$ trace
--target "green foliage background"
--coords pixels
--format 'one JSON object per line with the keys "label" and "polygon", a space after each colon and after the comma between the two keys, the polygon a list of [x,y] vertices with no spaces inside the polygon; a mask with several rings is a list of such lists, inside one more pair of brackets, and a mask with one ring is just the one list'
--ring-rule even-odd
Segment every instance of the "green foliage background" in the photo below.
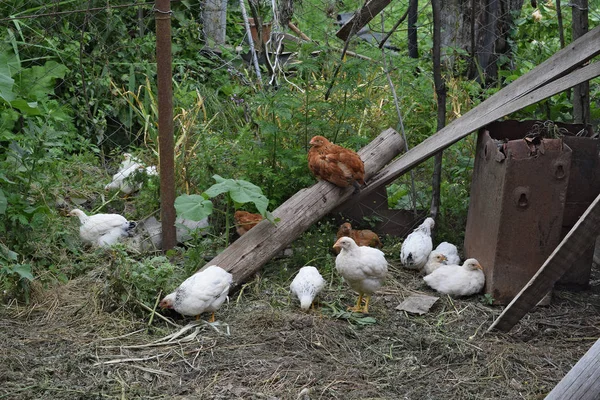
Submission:
{"label": "green foliage background", "polygon": [[[64,211],[77,205],[91,212],[119,212],[136,221],[158,211],[158,182],[147,182],[137,196],[126,199],[117,193],[107,196],[103,189],[126,149],[154,166],[158,158],[154,14],[148,5],[107,8],[105,2],[89,1],[87,7],[101,11],[72,13],[58,18],[51,16],[6,20],[0,25],[0,218],[0,277],[3,288],[27,290],[26,282],[34,277],[42,283],[68,279],[87,270],[102,254],[89,258],[79,242],[76,222],[66,218]],[[390,39],[400,51],[386,54],[362,41],[352,41],[351,50],[371,58],[373,62],[351,56],[340,62],[339,43],[334,37],[337,28],[319,0],[305,0],[296,7],[301,18],[294,22],[316,42],[290,46],[298,57],[285,79],[280,75],[276,88],[257,84],[252,68],[241,60],[235,49],[239,45],[246,51],[239,7],[231,2],[227,22],[228,42],[219,55],[207,51],[201,40],[198,3],[187,1],[173,2],[172,31],[176,177],[178,195],[204,194],[214,183],[213,176],[250,182],[261,189],[271,211],[299,190],[315,182],[305,163],[309,139],[315,134],[323,135],[356,151],[388,127],[398,128],[398,118],[383,64],[384,56],[397,92],[410,147],[436,132],[436,107],[431,66],[432,22],[430,6],[424,5],[419,14],[418,35],[421,56],[417,60],[406,57],[406,41],[402,30]],[[484,87],[461,76],[460,71],[445,72],[448,89],[448,123],[464,113],[559,50],[555,7],[539,2],[542,21],[534,21],[530,5],[525,5],[509,36],[512,52],[501,59],[501,80],[495,87]],[[474,150],[473,135],[444,151],[440,240],[462,243]],[[570,121],[572,108],[566,92],[515,113],[511,118]],[[228,242],[229,219],[214,217],[212,235],[197,239],[187,257],[180,257],[186,269]],[[0,15],[19,17],[52,11],[42,0],[20,0],[0,3]],[[432,166],[430,160],[415,168],[418,208],[429,209]],[[411,208],[408,173],[387,188],[391,208]],[[163,284],[170,270],[165,259],[140,260],[125,257],[139,275],[144,268],[155,268]],[[388,6],[384,23],[387,29],[400,18],[408,3],[402,1]],[[592,83],[592,121],[600,120],[597,83]],[[82,9],[81,1],[60,1],[60,12]],[[214,206],[230,214],[227,197],[213,197]],[[341,67],[329,99],[324,97],[341,62]],[[590,30],[600,22],[597,12],[590,12]],[[122,282],[131,282],[134,271],[123,270]],[[359,2],[346,2],[346,10],[357,8]],[[568,28],[570,12],[563,12]],[[153,297],[144,291],[144,301]],[[327,9],[337,4],[327,2]]]}

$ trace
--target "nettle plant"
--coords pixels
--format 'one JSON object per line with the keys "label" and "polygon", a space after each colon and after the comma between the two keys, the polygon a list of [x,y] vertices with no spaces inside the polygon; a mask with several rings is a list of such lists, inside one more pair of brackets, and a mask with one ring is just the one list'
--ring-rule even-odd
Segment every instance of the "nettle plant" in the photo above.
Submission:
{"label": "nettle plant", "polygon": [[187,194],[181,195],[175,199],[175,207],[178,217],[191,220],[198,221],[208,217],[216,210],[211,199],[213,199],[221,195],[225,195],[225,210],[217,210],[225,215],[225,236],[228,241],[230,229],[233,225],[231,222],[231,208],[236,209],[245,204],[252,203],[263,217],[275,224],[276,220],[274,217],[267,209],[269,202],[268,198],[263,195],[261,188],[247,181],[239,179],[226,179],[218,175],[214,175],[213,179],[217,182],[200,195],[196,194],[189,195]]}

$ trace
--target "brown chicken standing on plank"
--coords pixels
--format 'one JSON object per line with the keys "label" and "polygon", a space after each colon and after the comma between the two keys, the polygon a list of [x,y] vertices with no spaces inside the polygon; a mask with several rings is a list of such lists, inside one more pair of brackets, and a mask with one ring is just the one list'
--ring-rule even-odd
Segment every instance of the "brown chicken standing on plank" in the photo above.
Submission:
{"label": "brown chicken standing on plank", "polygon": [[263,219],[262,215],[252,213],[245,211],[238,210],[234,214],[234,220],[236,228],[237,233],[241,236],[259,223]]}
{"label": "brown chicken standing on plank", "polygon": [[309,143],[311,147],[308,153],[308,166],[312,173],[319,179],[323,179],[340,187],[344,188],[352,185],[355,189],[355,193],[360,190],[360,185],[364,185],[364,164],[360,157],[356,152],[334,144],[330,142],[322,136],[314,136]]}
{"label": "brown chicken standing on plank", "polygon": [[350,223],[347,222],[342,224],[338,230],[336,237],[338,239],[344,236],[350,237],[355,241],[358,246],[365,246],[381,248],[382,246],[380,239],[376,233],[370,230],[357,230],[353,229]]}

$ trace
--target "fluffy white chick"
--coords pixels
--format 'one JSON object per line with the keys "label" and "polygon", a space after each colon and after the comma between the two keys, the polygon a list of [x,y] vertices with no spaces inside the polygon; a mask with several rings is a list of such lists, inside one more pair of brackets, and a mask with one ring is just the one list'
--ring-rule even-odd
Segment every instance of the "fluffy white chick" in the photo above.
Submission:
{"label": "fluffy white chick", "polygon": [[325,281],[315,266],[305,266],[300,269],[290,285],[290,292],[297,297],[300,302],[301,309],[305,311],[309,309],[315,298],[325,286],[326,282]]}
{"label": "fluffy white chick", "polygon": [[79,209],[73,209],[69,215],[78,217],[81,223],[79,231],[81,239],[85,242],[102,247],[108,247],[118,242],[123,237],[128,236],[130,231],[136,226],[135,222],[128,221],[126,218],[118,214],[97,214],[89,216]]}
{"label": "fluffy white chick", "polygon": [[433,250],[444,255],[447,259],[447,264],[460,265],[461,261],[458,251],[457,247],[455,245],[448,242],[442,242]]}
{"label": "fluffy white chick", "polygon": [[430,254],[428,258],[427,262],[423,268],[425,275],[428,275],[443,265],[446,265],[447,257],[443,254],[434,250]]}
{"label": "fluffy white chick", "polygon": [[[343,236],[337,240],[333,247],[341,250],[335,259],[336,269],[352,289],[359,293],[356,306],[348,308],[350,311],[368,313],[368,308],[371,295],[381,287],[387,275],[387,262],[383,252],[378,249],[366,246],[358,246],[353,239]],[[362,304],[363,296],[365,299],[365,304],[363,308]]]}
{"label": "fluffy white chick", "polygon": [[445,294],[452,296],[468,296],[479,292],[483,289],[485,281],[485,277],[482,266],[476,259],[472,258],[466,260],[462,266],[458,265],[443,265],[428,275],[423,278],[427,285],[439,292]]}
{"label": "fluffy white chick", "polygon": [[222,305],[226,299],[231,285],[233,281],[233,276],[222,268],[215,265],[211,265],[205,269],[196,273],[188,278],[177,288],[171,293],[163,298],[159,304],[161,308],[173,309],[182,315],[199,317],[203,312],[210,312],[211,316],[208,322],[215,322],[215,313]]}
{"label": "fluffy white chick", "polygon": [[429,217],[411,233],[406,238],[402,244],[400,258],[404,267],[410,269],[420,269],[424,267],[433,248],[433,245],[431,237],[431,231],[435,224],[434,219]]}

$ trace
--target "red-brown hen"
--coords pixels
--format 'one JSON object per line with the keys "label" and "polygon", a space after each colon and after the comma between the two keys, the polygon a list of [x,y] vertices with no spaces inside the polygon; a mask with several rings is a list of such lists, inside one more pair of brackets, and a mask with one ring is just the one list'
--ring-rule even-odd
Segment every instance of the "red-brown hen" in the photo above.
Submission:
{"label": "red-brown hen", "polygon": [[330,142],[323,136],[314,136],[309,143],[311,147],[308,153],[308,165],[310,170],[318,179],[322,179],[343,188],[353,185],[357,193],[360,189],[360,185],[364,185],[364,164],[359,155],[355,152],[349,149],[334,144]]}
{"label": "red-brown hen", "polygon": [[361,246],[365,246],[381,248],[383,246],[378,235],[374,232],[370,230],[357,230],[353,229],[350,223],[347,222],[342,224],[338,230],[336,237],[338,239],[344,236],[350,237],[355,241],[357,245]]}
{"label": "red-brown hen", "polygon": [[258,214],[251,213],[246,211],[239,210],[234,213],[234,220],[236,228],[236,232],[241,236],[259,223],[263,219],[262,215]]}

